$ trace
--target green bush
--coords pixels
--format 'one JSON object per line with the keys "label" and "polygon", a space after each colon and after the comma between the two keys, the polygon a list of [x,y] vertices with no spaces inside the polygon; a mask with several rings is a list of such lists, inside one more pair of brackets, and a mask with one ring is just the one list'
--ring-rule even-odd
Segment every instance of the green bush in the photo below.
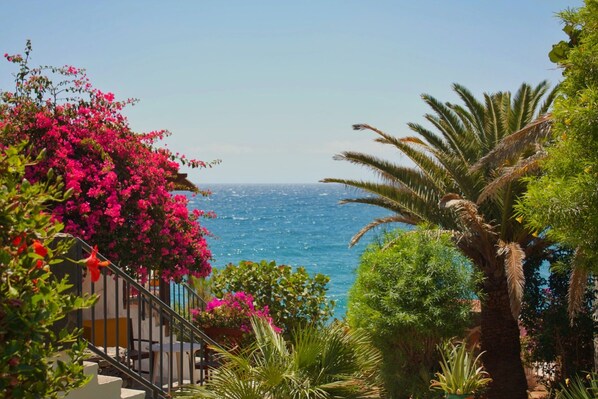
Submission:
{"label": "green bush", "polygon": [[212,291],[216,297],[221,298],[227,292],[236,292],[243,291],[252,295],[258,307],[268,307],[271,316],[278,327],[289,333],[299,326],[311,324],[320,326],[324,324],[333,313],[334,301],[327,299],[326,294],[329,277],[318,273],[311,277],[303,267],[298,267],[294,272],[291,266],[285,265],[276,265],[275,261],[268,262],[264,260],[260,262],[242,261],[238,265],[230,264],[221,270],[214,270],[212,280]]}
{"label": "green bush", "polygon": [[[88,298],[84,299],[65,292],[71,287],[66,281],[55,278],[51,271],[62,261],[58,257],[66,252],[70,242],[54,240],[63,226],[53,220],[46,208],[50,202],[61,201],[65,198],[64,184],[49,171],[47,183],[32,184],[24,178],[26,167],[36,167],[22,155],[24,144],[16,147],[5,147],[0,152],[0,391],[5,397],[18,398],[53,398],[83,384],[87,381],[80,363],[85,345],[79,339],[79,331],[68,332],[65,328],[57,334],[53,330],[53,325],[74,310],[91,305],[92,301]],[[62,351],[61,357],[57,357],[58,351]]]}
{"label": "green bush", "polygon": [[381,241],[370,245],[362,256],[354,286],[350,289],[347,316],[350,327],[366,329],[372,336],[373,343],[383,354],[383,374],[387,390],[391,398],[407,398],[413,394],[425,397],[432,395],[428,389],[430,380],[437,368],[439,359],[435,348],[442,340],[462,334],[469,321],[470,305],[467,300],[472,298],[474,285],[470,264],[459,252],[452,243],[449,235],[433,230],[420,229],[409,232],[397,232],[385,235]]}

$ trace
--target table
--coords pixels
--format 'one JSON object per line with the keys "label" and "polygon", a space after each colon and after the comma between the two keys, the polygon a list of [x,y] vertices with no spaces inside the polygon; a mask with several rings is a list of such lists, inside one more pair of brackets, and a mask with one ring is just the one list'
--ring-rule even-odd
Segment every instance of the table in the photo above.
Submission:
{"label": "table", "polygon": [[[156,378],[161,374],[155,372],[156,365],[159,366],[160,354],[163,353],[163,359],[168,358],[167,362],[168,370],[167,374],[169,385],[169,390],[173,385],[170,376],[174,376],[171,371],[171,363],[172,359],[170,357],[173,352],[175,353],[176,360],[174,361],[176,368],[179,387],[183,382],[183,378],[184,370],[179,370],[179,366],[181,362],[180,356],[182,352],[188,356],[188,364],[191,383],[194,383],[195,365],[195,353],[203,348],[200,343],[196,343],[173,341],[172,343],[168,342],[158,343],[151,345],[150,349],[153,360],[150,379],[152,383],[156,383]],[[159,384],[163,384],[161,380]]]}

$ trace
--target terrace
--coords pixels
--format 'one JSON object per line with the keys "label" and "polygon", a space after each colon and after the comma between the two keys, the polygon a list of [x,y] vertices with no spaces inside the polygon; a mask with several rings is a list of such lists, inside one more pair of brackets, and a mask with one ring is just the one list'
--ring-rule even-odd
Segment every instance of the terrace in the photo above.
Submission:
{"label": "terrace", "polygon": [[[59,273],[69,275],[74,284],[73,290],[79,295],[91,294],[98,296],[98,301],[91,308],[78,311],[67,323],[83,329],[83,335],[94,358],[113,373],[123,376],[132,385],[146,390],[152,398],[166,397],[183,384],[203,384],[209,376],[209,368],[215,365],[209,346],[220,346],[190,322],[191,309],[206,307],[204,301],[184,282],[172,286],[153,276],[143,284],[127,275],[122,269],[111,263],[103,269],[99,281],[92,282],[90,272],[83,276],[83,270],[79,264],[70,263],[62,266]],[[77,239],[68,256],[72,259],[86,258],[93,249],[81,240]]]}

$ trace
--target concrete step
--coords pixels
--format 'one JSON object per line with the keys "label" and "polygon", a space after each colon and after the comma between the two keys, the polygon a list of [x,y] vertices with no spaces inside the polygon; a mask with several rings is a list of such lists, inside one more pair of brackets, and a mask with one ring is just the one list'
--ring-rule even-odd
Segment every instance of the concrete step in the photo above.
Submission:
{"label": "concrete step", "polygon": [[121,394],[120,398],[123,399],[144,399],[145,397],[145,391],[130,389],[126,388],[122,388],[121,390]]}
{"label": "concrete step", "polygon": [[97,390],[98,384],[97,372],[99,367],[97,363],[84,361],[83,363],[84,369],[84,374],[89,376],[90,375],[92,376],[91,380],[85,385],[68,393],[65,397],[65,399],[86,399],[90,397],[89,392],[94,392],[92,391]]}
{"label": "concrete step", "polygon": [[145,391],[122,388],[122,379],[118,377],[98,375],[98,364],[91,362],[84,362],[84,373],[93,377],[88,384],[76,390],[70,392],[64,399],[145,399]]}
{"label": "concrete step", "polygon": [[91,381],[87,384],[97,384],[97,378],[99,367],[98,363],[85,361],[83,362],[84,370],[84,374],[87,375],[91,375],[92,377]]}
{"label": "concrete step", "polygon": [[97,399],[120,398],[122,386],[122,379],[118,377],[98,375],[98,393],[100,393],[97,397]]}

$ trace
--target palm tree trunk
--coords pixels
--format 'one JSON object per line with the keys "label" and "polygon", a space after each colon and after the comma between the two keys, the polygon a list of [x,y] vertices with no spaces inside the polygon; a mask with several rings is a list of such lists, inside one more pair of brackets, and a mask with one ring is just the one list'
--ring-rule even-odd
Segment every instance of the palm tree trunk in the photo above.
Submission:
{"label": "palm tree trunk", "polygon": [[481,332],[482,350],[486,351],[483,358],[484,365],[493,381],[488,392],[488,399],[527,399],[527,384],[520,354],[520,334],[517,321],[512,317],[506,279],[504,275],[500,277],[488,276],[484,282],[484,292],[486,296],[482,302],[481,323]]}

